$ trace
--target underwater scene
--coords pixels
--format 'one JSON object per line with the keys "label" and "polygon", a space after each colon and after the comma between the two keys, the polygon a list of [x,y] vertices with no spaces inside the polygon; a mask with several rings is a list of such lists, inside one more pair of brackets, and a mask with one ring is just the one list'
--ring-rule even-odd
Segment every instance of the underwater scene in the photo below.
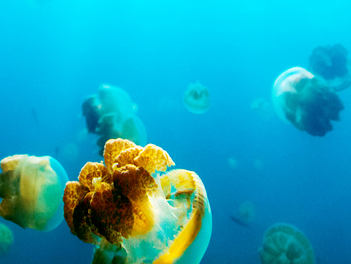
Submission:
{"label": "underwater scene", "polygon": [[135,264],[139,263],[176,264],[351,264],[351,142],[349,138],[351,131],[351,2],[344,0],[329,1],[189,0],[126,0],[2,0],[0,4],[0,88],[1,92],[0,205],[0,263]]}

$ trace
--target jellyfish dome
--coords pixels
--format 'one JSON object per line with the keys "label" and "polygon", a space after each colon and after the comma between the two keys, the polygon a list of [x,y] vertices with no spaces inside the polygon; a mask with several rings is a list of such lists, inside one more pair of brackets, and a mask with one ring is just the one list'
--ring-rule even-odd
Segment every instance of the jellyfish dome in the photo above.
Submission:
{"label": "jellyfish dome", "polygon": [[348,54],[347,50],[340,44],[336,44],[332,46],[319,46],[314,49],[309,59],[309,70],[317,77],[324,81],[326,85],[335,91],[339,91],[348,88],[351,84],[351,64],[348,58],[347,59]]}
{"label": "jellyfish dome", "polygon": [[254,220],[256,212],[255,206],[250,202],[248,201],[244,201],[246,202],[241,203],[239,207],[239,211],[240,217],[241,219],[247,222],[251,222]]}
{"label": "jellyfish dome", "polygon": [[5,225],[0,223],[0,256],[1,256],[7,253],[12,245],[14,240],[12,231]]}
{"label": "jellyfish dome", "polygon": [[89,133],[92,133],[100,136],[96,144],[100,147],[99,155],[103,155],[104,146],[107,140],[114,138],[128,139],[139,145],[145,146],[147,142],[147,134],[146,129],[143,123],[136,114],[138,106],[133,103],[128,93],[122,89],[118,87],[102,84],[99,88],[98,95],[94,95],[86,99],[83,103],[82,107],[83,115],[86,121],[86,125]]}
{"label": "jellyfish dome", "polygon": [[210,103],[210,98],[208,89],[202,85],[198,82],[196,83],[191,83],[188,87],[187,91],[184,94],[183,100],[184,102],[185,107],[191,112],[196,114],[200,114],[204,113],[209,109]]}
{"label": "jellyfish dome", "polygon": [[166,151],[152,144],[141,147],[128,140],[118,139],[110,139],[105,143],[104,156],[105,163],[89,162],[83,167],[77,181],[67,182],[64,194],[64,216],[72,234],[76,235],[82,241],[96,245],[93,263],[179,263],[200,263],[209,243],[212,230],[212,218],[210,206],[205,188],[200,178],[195,172],[179,169],[167,171],[168,167],[175,164]]}
{"label": "jellyfish dome", "polygon": [[69,180],[65,171],[57,160],[49,156],[40,157],[24,155],[14,155],[1,160],[1,168],[3,172],[0,175],[0,197],[3,198],[0,205],[0,215],[5,219],[13,222],[24,228],[30,228],[42,231],[50,231],[59,225],[63,219],[63,204],[62,200],[65,183]]}
{"label": "jellyfish dome", "polygon": [[311,73],[300,67],[294,67],[282,73],[276,80],[274,84],[272,96],[273,103],[277,114],[284,121],[292,124],[301,131],[305,131],[314,136],[324,136],[325,134],[333,129],[331,122],[340,120],[339,113],[344,108],[343,104],[335,92],[328,87],[320,84],[317,78]]}
{"label": "jellyfish dome", "polygon": [[260,259],[262,264],[276,264],[274,263],[287,264],[295,263],[304,264],[315,264],[314,252],[311,243],[299,229],[291,225],[283,223],[279,223],[270,227],[266,232],[264,238],[263,244],[259,251]]}

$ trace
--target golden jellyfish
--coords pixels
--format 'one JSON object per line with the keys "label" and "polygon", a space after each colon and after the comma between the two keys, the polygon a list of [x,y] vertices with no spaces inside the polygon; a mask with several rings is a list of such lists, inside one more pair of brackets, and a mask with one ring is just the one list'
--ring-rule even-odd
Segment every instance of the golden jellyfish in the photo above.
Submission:
{"label": "golden jellyfish", "polygon": [[102,84],[99,88],[98,95],[94,95],[88,98],[83,102],[82,111],[86,121],[86,125],[89,133],[98,134],[100,137],[96,144],[101,148],[99,153],[102,157],[105,143],[108,139],[117,138],[128,139],[139,145],[145,145],[147,141],[147,134],[146,129],[143,123],[136,114],[137,110],[137,105],[133,103],[128,93],[122,89],[118,87]]}
{"label": "golden jellyfish", "polygon": [[202,85],[198,82],[194,83],[191,83],[188,87],[187,91],[184,94],[183,100],[184,102],[185,107],[191,112],[196,114],[200,114],[204,113],[209,109],[210,103],[210,98],[208,89]]}
{"label": "golden jellyfish", "polygon": [[1,256],[7,253],[12,245],[14,240],[12,231],[5,225],[0,223],[0,256]]}
{"label": "golden jellyfish", "polygon": [[340,121],[339,112],[344,108],[343,104],[335,92],[328,87],[329,86],[322,85],[314,75],[301,67],[294,67],[282,73],[275,81],[273,89],[273,101],[275,109],[278,115],[282,120],[292,124],[301,131],[305,131],[314,136],[324,136],[325,134],[333,129],[331,121]]}
{"label": "golden jellyfish", "polygon": [[311,243],[299,229],[291,225],[284,223],[279,223],[270,227],[266,232],[264,238],[263,244],[259,251],[260,259],[262,264],[276,264],[274,263],[287,264],[295,263],[302,264],[315,264],[314,252]]}
{"label": "golden jellyfish", "polygon": [[141,147],[128,140],[118,139],[110,139],[105,143],[104,156],[105,163],[89,162],[83,167],[77,181],[67,182],[64,194],[64,216],[72,234],[76,235],[82,241],[96,245],[93,263],[184,263],[199,263],[203,256],[208,246],[212,230],[212,218],[210,206],[205,188],[200,178],[195,172],[179,169],[167,171],[168,167],[175,164],[166,151],[152,144]]}
{"label": "golden jellyfish", "polygon": [[30,228],[42,231],[49,231],[57,227],[63,221],[63,205],[62,198],[65,184],[68,180],[65,170],[57,160],[49,156],[40,157],[24,155],[14,155],[1,160],[1,168],[3,172],[0,175],[0,197],[3,198],[0,205],[0,216],[7,220],[11,221],[24,228]]}

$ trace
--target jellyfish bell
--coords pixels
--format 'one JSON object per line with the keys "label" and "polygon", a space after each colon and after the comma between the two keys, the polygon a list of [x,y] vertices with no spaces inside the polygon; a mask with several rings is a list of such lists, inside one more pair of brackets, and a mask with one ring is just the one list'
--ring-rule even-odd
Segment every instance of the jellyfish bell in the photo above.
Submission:
{"label": "jellyfish bell", "polygon": [[314,264],[315,262],[314,252],[311,243],[299,229],[291,225],[284,223],[278,223],[268,228],[265,234],[262,247],[259,250],[260,259],[262,264],[287,263]]}
{"label": "jellyfish bell", "polygon": [[325,134],[333,129],[331,121],[339,121],[339,113],[344,107],[338,96],[330,88],[319,83],[318,79],[313,76],[315,75],[300,67],[294,67],[282,73],[274,83],[272,97],[273,102],[277,115],[284,121],[292,124],[301,131],[305,131],[314,136],[324,136]]}
{"label": "jellyfish bell", "polygon": [[210,98],[208,89],[202,85],[198,82],[196,83],[191,83],[188,87],[187,91],[184,94],[183,100],[184,102],[185,107],[191,112],[196,114],[200,114],[204,113],[209,109],[210,103]]}
{"label": "jellyfish bell", "polygon": [[14,239],[12,231],[5,225],[1,223],[0,224],[0,257],[4,255],[8,252],[14,241]]}
{"label": "jellyfish bell", "polygon": [[137,111],[137,107],[132,101],[128,93],[124,90],[118,87],[113,86],[105,84],[101,84],[99,88],[98,95],[99,100],[101,105],[101,116],[112,114],[114,115],[117,123],[121,122],[127,118],[128,118]]}
{"label": "jellyfish bell", "polygon": [[335,91],[340,91],[350,87],[351,83],[351,64],[348,58],[348,52],[345,47],[340,44],[336,44],[331,46],[319,46],[315,48],[309,58],[309,65],[308,69],[326,85]]}
{"label": "jellyfish bell", "polygon": [[85,242],[95,244],[96,248],[93,263],[122,263],[199,263],[205,252],[210,239],[212,228],[212,218],[210,206],[205,188],[199,176],[194,172],[180,169],[167,171],[174,163],[166,151],[152,144],[141,147],[128,140],[114,139],[106,142],[104,153],[105,164],[100,163],[88,162],[82,169],[77,182],[69,182],[66,186],[64,196],[64,217],[73,234]]}
{"label": "jellyfish bell", "polygon": [[24,228],[30,228],[42,231],[49,231],[57,227],[63,219],[63,206],[62,197],[65,184],[68,180],[65,170],[57,160],[49,156],[40,157],[24,155],[15,155],[3,159],[1,162],[1,168],[3,172],[0,175],[0,197],[3,198],[0,205],[0,215],[5,219],[13,222]]}
{"label": "jellyfish bell", "polygon": [[288,111],[287,98],[288,93],[298,94],[298,88],[302,89],[302,86],[307,84],[308,80],[312,80],[314,77],[314,75],[303,68],[299,67],[294,67],[284,72],[278,77],[274,83],[272,97],[274,108],[279,118],[284,122],[289,123],[289,122],[286,116],[286,111]]}

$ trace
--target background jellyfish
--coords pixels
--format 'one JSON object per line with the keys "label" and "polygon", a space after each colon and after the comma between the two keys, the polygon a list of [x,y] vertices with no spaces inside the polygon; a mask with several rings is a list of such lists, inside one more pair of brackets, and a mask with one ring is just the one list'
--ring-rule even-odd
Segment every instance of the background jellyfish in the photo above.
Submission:
{"label": "background jellyfish", "polygon": [[68,180],[67,174],[59,162],[53,158],[49,156],[40,157],[24,155],[15,155],[3,159],[1,162],[1,168],[3,172],[0,175],[0,197],[3,198],[0,205],[0,215],[5,219],[13,222],[24,228],[30,228],[43,231],[50,231],[60,224],[63,219],[63,206],[62,197],[65,184]]}
{"label": "background jellyfish", "polygon": [[0,257],[8,252],[13,243],[14,240],[12,231],[5,225],[0,223]]}
{"label": "background jellyfish", "polygon": [[104,153],[105,165],[101,163],[88,162],[82,169],[77,182],[67,182],[64,194],[64,216],[71,232],[83,241],[97,246],[94,256],[93,263],[123,263],[199,263],[206,250],[210,239],[212,227],[212,216],[205,188],[199,176],[194,172],[180,169],[164,172],[174,163],[166,151],[150,143],[144,148],[136,145],[131,141],[119,139],[106,141]]}
{"label": "background jellyfish", "polygon": [[264,121],[266,121],[270,119],[273,115],[273,108],[270,102],[263,98],[257,98],[251,103],[250,108]]}
{"label": "background jellyfish", "polygon": [[273,101],[277,114],[282,120],[290,122],[297,128],[314,136],[324,136],[325,134],[333,129],[331,121],[339,121],[339,113],[344,107],[338,96],[326,86],[320,84],[313,74],[302,68],[298,67],[294,67],[282,73],[275,81],[273,89]]}
{"label": "background jellyfish", "polygon": [[103,84],[99,87],[98,95],[93,95],[85,100],[82,105],[82,112],[85,119],[87,128],[89,133],[97,134],[100,137],[96,144],[100,147],[99,153],[102,157],[104,146],[106,141],[112,138],[119,138],[128,139],[140,145],[145,145],[147,141],[147,136],[146,129],[143,123],[136,115],[137,107],[131,100],[130,96],[123,89],[116,87]]}
{"label": "background jellyfish", "polygon": [[279,223],[270,227],[266,232],[264,238],[262,247],[259,251],[261,263],[264,264],[272,264],[277,263],[288,264],[292,263],[307,264],[315,264],[314,252],[312,247],[309,241],[301,231],[297,228],[291,225],[283,223]]}
{"label": "background jellyfish", "polygon": [[315,48],[309,58],[309,70],[317,77],[322,79],[326,84],[328,86],[335,91],[339,91],[345,89],[351,85],[351,73],[350,75],[351,66],[350,62],[347,57],[348,53],[346,49],[340,44],[336,44],[332,46],[319,46]]}
{"label": "background jellyfish", "polygon": [[240,217],[241,219],[247,222],[251,222],[254,220],[256,212],[255,207],[251,202],[247,201],[246,201],[242,203],[241,203],[239,207],[239,211]]}
{"label": "background jellyfish", "polygon": [[185,107],[191,112],[196,114],[200,114],[204,113],[208,110],[210,105],[210,101],[209,92],[207,88],[202,85],[198,82],[194,83],[191,83],[188,87],[187,91],[184,94],[183,100],[184,102]]}

